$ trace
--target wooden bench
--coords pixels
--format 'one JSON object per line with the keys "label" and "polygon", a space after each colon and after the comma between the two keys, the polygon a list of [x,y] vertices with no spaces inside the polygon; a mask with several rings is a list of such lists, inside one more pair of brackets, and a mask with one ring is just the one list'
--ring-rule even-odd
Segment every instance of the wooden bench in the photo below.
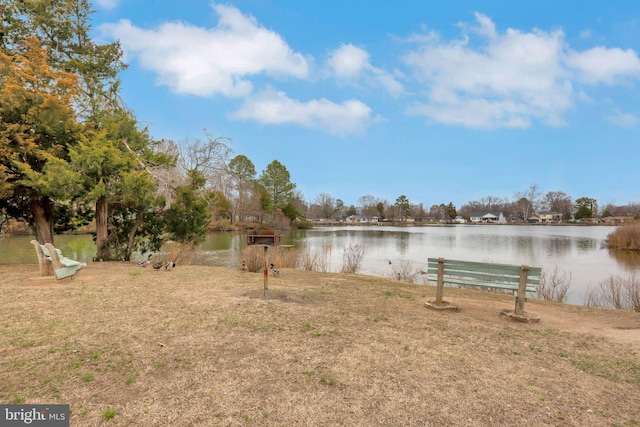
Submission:
{"label": "wooden bench", "polygon": [[83,263],[64,257],[59,249],[57,249],[50,243],[42,245],[36,240],[31,241],[38,257],[39,271],[41,276],[47,276],[54,275],[59,280],[68,277],[73,277],[78,270],[86,266],[86,263]]}
{"label": "wooden bench", "polygon": [[[535,293],[540,282],[541,274],[541,267],[535,267],[504,264],[486,263],[452,260],[441,258],[428,258],[428,281],[437,283],[436,294],[436,306],[442,304],[443,290],[444,284],[487,288],[510,291],[514,294],[516,302],[513,312],[514,316],[525,316],[524,307],[527,292]],[[506,310],[503,314],[509,314]]]}

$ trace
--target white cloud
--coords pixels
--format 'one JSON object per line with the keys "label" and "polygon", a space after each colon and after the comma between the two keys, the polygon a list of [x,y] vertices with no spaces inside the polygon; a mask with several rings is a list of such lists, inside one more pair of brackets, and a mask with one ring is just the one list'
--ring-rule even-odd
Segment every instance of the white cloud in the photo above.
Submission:
{"label": "white cloud", "polygon": [[632,128],[637,126],[640,122],[640,119],[636,116],[632,114],[622,112],[616,109],[612,114],[606,117],[607,121],[608,121],[616,126],[628,128]]}
{"label": "white cloud", "polygon": [[589,84],[603,83],[612,85],[623,82],[630,78],[640,78],[640,60],[635,51],[630,49],[624,50],[617,48],[596,47],[583,52],[570,52],[567,56],[566,61],[569,67],[573,68],[577,73],[577,77],[582,81]]}
{"label": "white cloud", "polygon": [[219,17],[218,25],[214,28],[201,28],[181,22],[164,23],[155,29],[145,29],[134,26],[127,20],[100,26],[103,32],[120,40],[127,56],[135,57],[141,66],[157,74],[157,83],[168,86],[177,93],[205,96],[219,94],[229,97],[247,96],[254,89],[249,78],[261,74],[279,77],[307,78],[309,71],[308,61],[300,54],[294,52],[278,34],[259,25],[252,16],[243,15],[236,7],[212,4]]}
{"label": "white cloud", "polygon": [[95,3],[101,7],[105,9],[114,9],[120,2],[120,0],[95,0]]}
{"label": "white cloud", "polygon": [[579,100],[588,98],[582,89],[575,91],[574,86],[579,80],[588,83],[604,82],[612,84],[627,78],[639,78],[640,65],[634,51],[614,49],[597,48],[581,53],[568,51],[562,30],[547,32],[535,29],[527,33],[511,28],[502,33],[497,31],[492,21],[484,15],[476,13],[476,26],[461,25],[466,33],[479,36],[479,41],[466,35],[458,40],[444,42],[433,35],[420,44],[419,48],[407,54],[403,59],[424,86],[424,99],[414,103],[407,113],[421,115],[438,123],[459,125],[482,129],[503,128],[528,128],[536,119],[555,127],[565,124],[564,115]]}
{"label": "white cloud", "polygon": [[394,96],[400,95],[404,90],[401,84],[390,74],[381,69],[372,66],[369,60],[369,55],[367,51],[351,44],[344,44],[331,52],[327,61],[327,64],[333,76],[343,83],[356,84],[362,81],[367,85],[376,88],[380,87],[389,93]]}
{"label": "white cloud", "polygon": [[231,114],[229,118],[254,120],[266,124],[294,124],[304,127],[342,136],[349,134],[362,134],[370,124],[381,120],[377,117],[371,118],[371,109],[365,104],[357,100],[349,100],[339,104],[323,99],[304,102],[289,98],[285,93],[269,89],[247,99],[240,109]]}

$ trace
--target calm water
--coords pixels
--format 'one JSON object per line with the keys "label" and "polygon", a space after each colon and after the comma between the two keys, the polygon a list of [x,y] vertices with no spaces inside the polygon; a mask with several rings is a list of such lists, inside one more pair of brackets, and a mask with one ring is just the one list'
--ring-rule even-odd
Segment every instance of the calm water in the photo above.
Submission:
{"label": "calm water", "polygon": [[[374,226],[356,227],[332,227],[284,232],[283,244],[299,245],[303,243],[312,250],[323,252],[323,248],[330,248],[329,271],[338,272],[342,266],[343,247],[354,244],[362,244],[366,249],[360,273],[369,275],[390,277],[394,264],[404,260],[426,271],[427,257],[440,257],[473,261],[532,265],[541,267],[548,272],[557,266],[560,270],[571,274],[571,289],[568,302],[582,305],[587,287],[597,285],[612,274],[626,276],[634,272],[640,272],[640,254],[610,251],[601,247],[607,236],[615,228],[602,226],[507,226],[485,225],[457,225],[451,226],[403,227]],[[245,235],[240,233],[211,233],[201,247],[205,264],[234,267],[238,265],[247,242]],[[0,238],[0,263],[36,263],[36,257],[30,242],[31,236]],[[56,244],[66,256],[89,263],[95,253],[95,246],[90,235],[75,236],[56,236]]]}

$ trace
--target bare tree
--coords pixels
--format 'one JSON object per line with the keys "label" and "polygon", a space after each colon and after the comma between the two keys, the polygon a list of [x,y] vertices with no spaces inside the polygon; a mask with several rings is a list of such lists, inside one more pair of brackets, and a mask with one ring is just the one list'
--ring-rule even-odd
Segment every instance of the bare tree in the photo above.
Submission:
{"label": "bare tree", "polygon": [[546,193],[541,203],[542,208],[548,211],[553,212],[557,212],[562,214],[564,219],[569,219],[571,215],[573,208],[573,204],[570,196],[561,191],[551,191]]}
{"label": "bare tree", "polygon": [[191,144],[188,140],[182,144],[177,162],[179,168],[185,173],[189,173],[189,171],[197,171],[206,179],[210,189],[215,189],[224,193],[230,183],[227,177],[228,175],[227,166],[229,155],[233,152],[228,145],[231,139],[224,137],[214,138],[204,130],[208,141],[197,140]]}
{"label": "bare tree", "polygon": [[334,198],[329,194],[324,192],[320,192],[316,197],[313,203],[318,206],[319,210],[318,215],[323,219],[327,219],[331,218],[331,216],[334,210],[334,202],[335,204]]}
{"label": "bare tree", "polygon": [[539,210],[541,193],[539,189],[537,184],[532,184],[525,190],[516,194],[517,203],[516,202],[520,215],[521,213],[525,222],[531,214],[533,214]]}
{"label": "bare tree", "polygon": [[371,217],[377,215],[377,211],[376,204],[377,206],[377,201],[375,197],[371,195],[366,195],[359,198],[358,202],[360,206],[360,215],[367,217]]}

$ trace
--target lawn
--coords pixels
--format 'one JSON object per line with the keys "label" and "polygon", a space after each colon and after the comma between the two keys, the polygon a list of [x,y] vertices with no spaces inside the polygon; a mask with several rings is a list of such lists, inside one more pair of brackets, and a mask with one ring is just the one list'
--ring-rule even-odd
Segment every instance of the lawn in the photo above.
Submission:
{"label": "lawn", "polygon": [[4,403],[50,403],[71,404],[71,426],[219,426],[363,425],[372,426],[513,425],[626,426],[640,423],[640,314],[528,300],[526,310],[540,315],[540,323],[522,324],[499,315],[501,309],[514,307],[513,296],[475,290],[445,289],[445,299],[461,307],[458,312],[439,312],[425,308],[425,301],[434,299],[436,288],[361,275],[320,273],[283,268],[280,277],[270,277],[268,295],[263,295],[263,274],[247,273],[222,267],[180,266],[168,273],[125,263],[92,263],[72,280],[62,281],[38,277],[37,265],[0,265],[0,400]]}

